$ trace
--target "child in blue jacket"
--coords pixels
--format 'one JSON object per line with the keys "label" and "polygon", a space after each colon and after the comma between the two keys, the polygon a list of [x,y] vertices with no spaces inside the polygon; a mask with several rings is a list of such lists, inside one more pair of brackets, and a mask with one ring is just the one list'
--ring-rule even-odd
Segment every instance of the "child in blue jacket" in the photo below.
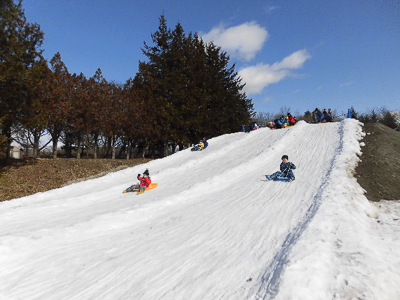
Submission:
{"label": "child in blue jacket", "polygon": [[295,178],[294,174],[292,170],[296,169],[296,166],[292,163],[288,161],[288,156],[283,154],[282,158],[282,162],[280,165],[280,171],[276,172],[271,175],[266,175],[267,180],[279,181],[283,181],[288,182],[295,180]]}

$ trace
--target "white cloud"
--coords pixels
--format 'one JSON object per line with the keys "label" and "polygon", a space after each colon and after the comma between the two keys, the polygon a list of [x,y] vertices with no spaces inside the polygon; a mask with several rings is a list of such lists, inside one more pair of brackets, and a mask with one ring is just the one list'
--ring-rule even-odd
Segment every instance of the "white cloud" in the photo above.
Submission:
{"label": "white cloud", "polygon": [[292,93],[294,95],[299,93],[303,90],[301,89],[299,89],[295,91]]}
{"label": "white cloud", "polygon": [[281,61],[275,63],[271,65],[261,63],[254,66],[246,67],[242,69],[238,72],[239,76],[243,79],[243,82],[247,85],[243,88],[248,95],[253,94],[259,94],[266,87],[271,84],[276,83],[280,81],[289,76],[294,75],[291,70],[302,68],[306,60],[310,59],[311,57],[307,50],[303,49],[295,52],[290,55],[286,57]]}
{"label": "white cloud", "polygon": [[311,57],[309,53],[304,49],[295,52],[290,55],[286,57],[280,62],[274,63],[271,68],[278,70],[285,69],[297,69],[302,67],[305,61]]}
{"label": "white cloud", "polygon": [[269,6],[265,8],[264,11],[268,14],[278,9],[280,9],[280,7],[278,6]]}
{"label": "white cloud", "polygon": [[274,100],[270,97],[266,97],[263,99],[263,103],[265,104],[273,101]]}
{"label": "white cloud", "polygon": [[213,41],[213,43],[220,47],[230,55],[248,61],[254,58],[257,52],[261,50],[269,35],[267,30],[259,25],[255,22],[247,22],[240,25],[226,28],[222,25],[213,28],[210,32],[201,34],[202,38],[207,42]]}
{"label": "white cloud", "polygon": [[340,84],[340,87],[344,87],[351,86],[354,82],[355,81],[352,81],[348,82]]}

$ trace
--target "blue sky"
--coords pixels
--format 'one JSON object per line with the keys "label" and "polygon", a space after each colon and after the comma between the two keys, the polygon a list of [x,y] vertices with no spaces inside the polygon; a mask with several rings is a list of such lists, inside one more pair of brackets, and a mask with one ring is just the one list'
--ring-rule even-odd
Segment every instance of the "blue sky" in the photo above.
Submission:
{"label": "blue sky", "polygon": [[138,72],[138,62],[147,60],[140,49],[145,41],[151,45],[151,36],[158,28],[160,15],[164,13],[168,25],[172,30],[179,21],[186,32],[198,32],[205,41],[213,41],[229,54],[243,80],[248,97],[252,99],[257,112],[279,112],[283,107],[288,108],[294,113],[303,113],[316,107],[334,109],[337,113],[346,112],[348,107],[353,106],[360,112],[382,107],[395,111],[400,110],[400,2],[385,0],[336,0],[306,1],[302,0],[248,1],[231,0],[227,1],[115,0],[24,0],[23,5],[28,21],[39,24],[45,35],[43,47],[45,58],[49,60],[59,51],[70,73],[82,73],[90,78],[99,67],[107,80],[123,83]]}

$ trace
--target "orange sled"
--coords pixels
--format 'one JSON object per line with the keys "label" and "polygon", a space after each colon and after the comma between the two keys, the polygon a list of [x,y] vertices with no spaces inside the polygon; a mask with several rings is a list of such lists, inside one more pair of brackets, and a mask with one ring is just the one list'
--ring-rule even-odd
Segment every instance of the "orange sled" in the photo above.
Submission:
{"label": "orange sled", "polygon": [[[147,191],[148,191],[156,188],[158,185],[157,183],[152,183],[144,190]],[[134,190],[138,193],[136,194],[141,194],[144,192],[139,192],[139,190],[137,189]],[[123,193],[126,193],[126,190],[124,190]]]}
{"label": "orange sled", "polygon": [[147,191],[154,189],[158,186],[158,183],[152,183],[144,190]]}

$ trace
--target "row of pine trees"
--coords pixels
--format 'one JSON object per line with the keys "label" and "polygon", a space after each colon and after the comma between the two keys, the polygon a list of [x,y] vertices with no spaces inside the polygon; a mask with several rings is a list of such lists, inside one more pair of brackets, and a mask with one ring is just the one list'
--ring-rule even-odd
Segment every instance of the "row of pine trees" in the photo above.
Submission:
{"label": "row of pine trees", "polygon": [[122,84],[108,81],[104,78],[100,69],[89,79],[82,74],[70,74],[59,52],[48,62],[42,56],[43,33],[39,25],[27,22],[21,2],[15,4],[13,0],[3,0],[0,9],[0,126],[1,134],[0,143],[9,148],[14,138],[24,146],[33,148],[35,157],[39,157],[42,135],[51,135],[53,158],[57,158],[57,144],[62,141],[68,154],[75,148],[79,156],[83,148],[92,150],[96,159],[99,147],[105,148],[106,157],[130,157],[133,149],[140,149],[140,155],[148,148],[153,157],[157,152],[163,157],[167,148],[182,149],[204,137],[210,137],[241,130],[241,124],[248,123],[254,114],[252,102],[243,91],[243,85],[235,70],[235,65],[230,65],[230,57],[213,43],[206,43],[196,34],[186,33],[179,22],[173,30],[169,29],[164,15],[160,16],[158,30],[151,35],[152,44],[144,43],[142,50],[147,60],[139,63],[137,74]]}

